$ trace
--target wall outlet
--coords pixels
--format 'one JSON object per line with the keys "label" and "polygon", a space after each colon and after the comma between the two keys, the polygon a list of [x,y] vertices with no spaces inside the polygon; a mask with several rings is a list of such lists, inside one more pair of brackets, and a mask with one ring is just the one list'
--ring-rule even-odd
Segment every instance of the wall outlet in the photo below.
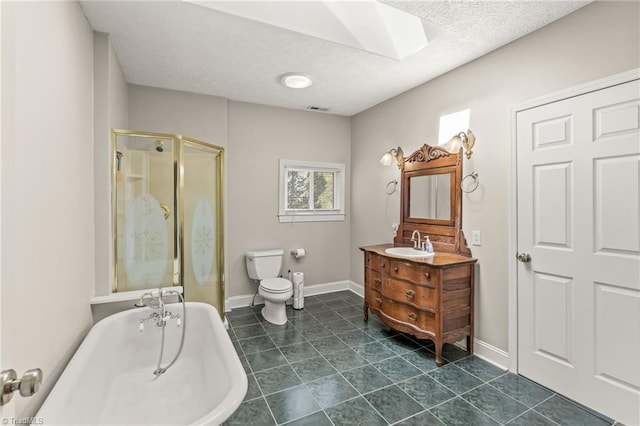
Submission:
{"label": "wall outlet", "polygon": [[471,234],[471,244],[475,246],[481,246],[481,232],[479,231],[472,231]]}

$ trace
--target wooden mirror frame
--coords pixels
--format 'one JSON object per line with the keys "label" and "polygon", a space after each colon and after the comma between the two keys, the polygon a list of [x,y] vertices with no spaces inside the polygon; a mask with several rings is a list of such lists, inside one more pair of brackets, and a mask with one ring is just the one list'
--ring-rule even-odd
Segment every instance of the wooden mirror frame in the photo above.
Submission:
{"label": "wooden mirror frame", "polygon": [[[403,159],[401,171],[401,203],[400,222],[394,242],[395,246],[412,246],[411,236],[414,230],[418,230],[422,238],[429,236],[435,251],[454,253],[470,257],[471,253],[469,249],[461,227],[462,219],[461,181],[462,175],[462,150],[455,154],[450,153],[443,148],[424,144],[421,148]],[[453,179],[450,189],[451,215],[452,220],[445,220],[418,218],[409,218],[410,206],[410,178],[418,176],[440,174],[443,173],[452,173]]]}

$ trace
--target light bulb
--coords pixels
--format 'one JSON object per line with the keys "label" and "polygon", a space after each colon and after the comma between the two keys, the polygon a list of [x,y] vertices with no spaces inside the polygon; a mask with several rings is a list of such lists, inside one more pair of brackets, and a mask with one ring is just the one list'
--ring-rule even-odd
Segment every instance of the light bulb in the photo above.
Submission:
{"label": "light bulb", "polygon": [[459,135],[456,135],[450,139],[444,147],[449,153],[456,154],[460,151],[462,143],[462,141]]}
{"label": "light bulb", "polygon": [[393,160],[393,156],[391,152],[389,151],[388,151],[381,157],[380,162],[383,166],[389,166],[391,165]]}

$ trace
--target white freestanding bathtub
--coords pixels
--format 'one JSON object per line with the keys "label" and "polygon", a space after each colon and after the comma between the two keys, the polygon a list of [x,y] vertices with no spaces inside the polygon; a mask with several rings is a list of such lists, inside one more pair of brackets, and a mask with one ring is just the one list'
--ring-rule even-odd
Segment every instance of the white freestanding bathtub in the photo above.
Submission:
{"label": "white freestanding bathtub", "polygon": [[[53,388],[37,415],[45,424],[76,425],[220,425],[239,407],[247,391],[247,377],[217,311],[208,304],[188,302],[186,306],[187,311],[184,348],[176,363],[163,374],[156,378],[153,373],[157,365],[161,341],[161,328],[148,321],[143,332],[139,332],[139,320],[153,312],[148,308],[133,309],[112,315],[94,325]],[[176,320],[169,320],[165,330],[165,349],[162,365],[166,366],[174,357],[179,347],[182,329],[176,326]],[[182,314],[182,303],[165,305],[168,311]]]}

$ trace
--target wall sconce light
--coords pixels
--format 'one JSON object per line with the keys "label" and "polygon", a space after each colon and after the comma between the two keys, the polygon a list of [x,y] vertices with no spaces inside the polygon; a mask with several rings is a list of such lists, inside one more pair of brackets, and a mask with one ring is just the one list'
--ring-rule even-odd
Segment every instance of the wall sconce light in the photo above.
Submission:
{"label": "wall sconce light", "polygon": [[476,138],[472,131],[468,130],[467,132],[461,132],[451,138],[444,147],[447,151],[454,154],[458,153],[462,146],[464,146],[466,158],[469,160],[473,152],[472,147],[474,146]]}
{"label": "wall sconce light", "polygon": [[393,148],[384,154],[380,160],[380,163],[385,166],[390,166],[395,158],[398,168],[401,170],[404,159],[403,152],[400,146],[397,148]]}

